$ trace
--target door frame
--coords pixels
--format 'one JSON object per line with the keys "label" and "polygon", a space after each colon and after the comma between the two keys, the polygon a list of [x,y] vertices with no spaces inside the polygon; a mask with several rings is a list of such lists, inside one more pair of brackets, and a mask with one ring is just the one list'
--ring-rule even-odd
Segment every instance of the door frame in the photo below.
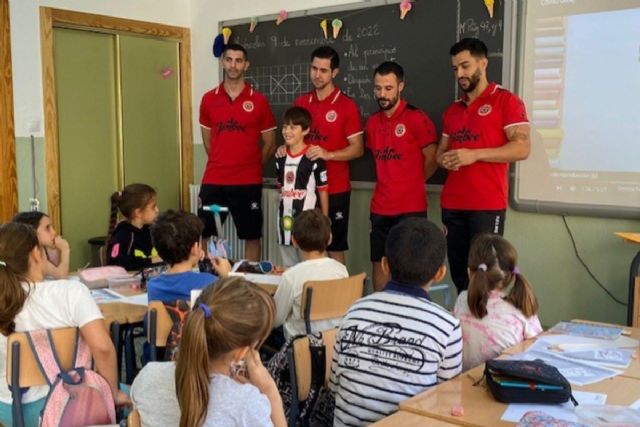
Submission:
{"label": "door frame", "polygon": [[0,171],[0,223],[8,222],[16,213],[18,209],[17,184],[17,170],[15,139],[12,68],[10,26],[9,5],[8,0],[0,0],[0,158],[3,162]]}
{"label": "door frame", "polygon": [[187,28],[87,13],[44,7],[40,7],[40,27],[44,108],[44,121],[48,207],[48,213],[54,226],[59,230],[61,226],[61,203],[60,199],[59,154],[57,101],[55,79],[53,28],[64,28],[84,30],[109,34],[120,34],[146,36],[177,42],[179,46],[179,58],[180,72],[179,79],[180,101],[180,173],[181,177],[180,188],[181,207],[187,210],[189,206],[189,185],[193,180],[193,145],[192,122],[191,69],[191,45],[190,30]]}

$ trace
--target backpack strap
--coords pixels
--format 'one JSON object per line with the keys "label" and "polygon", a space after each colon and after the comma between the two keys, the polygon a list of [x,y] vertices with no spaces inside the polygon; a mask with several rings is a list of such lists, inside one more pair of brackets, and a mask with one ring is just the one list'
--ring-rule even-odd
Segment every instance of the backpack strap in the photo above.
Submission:
{"label": "backpack strap", "polygon": [[[62,371],[61,365],[53,343],[51,332],[50,330],[43,329],[39,330],[27,332],[28,341],[37,363],[42,374],[45,378],[49,386],[51,387],[59,373]],[[76,334],[78,333],[76,328]]]}

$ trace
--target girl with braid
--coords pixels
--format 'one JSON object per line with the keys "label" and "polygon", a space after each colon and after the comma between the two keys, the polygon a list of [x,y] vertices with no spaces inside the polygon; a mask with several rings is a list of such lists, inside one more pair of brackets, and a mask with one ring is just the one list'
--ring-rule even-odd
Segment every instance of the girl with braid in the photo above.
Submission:
{"label": "girl with braid", "polygon": [[[154,262],[160,261],[156,251],[153,246],[150,230],[150,226],[155,220],[158,214],[157,199],[157,192],[147,184],[129,184],[120,192],[114,192],[111,197],[111,212],[107,240],[107,265],[120,265],[128,271],[139,270],[148,266]],[[118,209],[125,219],[116,224]]]}
{"label": "girl with braid", "polygon": [[499,235],[481,234],[474,239],[470,249],[468,261],[469,289],[459,294],[453,313],[460,319],[463,338],[463,370],[469,369],[499,355],[507,348],[513,346],[526,339],[533,338],[543,331],[537,315],[538,309],[538,302],[530,284],[519,269],[517,253],[513,245]]}

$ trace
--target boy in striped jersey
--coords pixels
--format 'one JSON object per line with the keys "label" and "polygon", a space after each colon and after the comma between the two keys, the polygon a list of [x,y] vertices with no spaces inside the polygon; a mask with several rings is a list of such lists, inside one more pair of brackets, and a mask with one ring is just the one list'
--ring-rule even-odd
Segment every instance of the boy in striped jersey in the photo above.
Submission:
{"label": "boy in striped jersey", "polygon": [[327,175],[325,162],[321,159],[311,160],[305,155],[311,146],[305,144],[304,137],[310,132],[311,115],[304,107],[291,107],[284,113],[282,133],[286,146],[286,156],[276,159],[276,170],[277,184],[280,191],[280,202],[278,210],[278,236],[283,263],[286,267],[290,267],[302,261],[301,253],[293,246],[291,241],[294,219],[300,212],[315,208],[318,201],[322,212],[326,217],[329,209]]}
{"label": "boy in striped jersey", "polygon": [[411,217],[401,221],[390,230],[385,246],[385,255],[381,262],[385,275],[390,273],[391,278],[382,292],[372,294],[357,301],[349,310],[337,334],[332,367],[331,388],[335,394],[334,426],[366,426],[397,410],[398,403],[459,374],[462,366],[462,340],[460,323],[452,314],[431,301],[427,292],[432,284],[442,279],[447,271],[444,263],[446,248],[445,236],[437,226],[425,218]]}

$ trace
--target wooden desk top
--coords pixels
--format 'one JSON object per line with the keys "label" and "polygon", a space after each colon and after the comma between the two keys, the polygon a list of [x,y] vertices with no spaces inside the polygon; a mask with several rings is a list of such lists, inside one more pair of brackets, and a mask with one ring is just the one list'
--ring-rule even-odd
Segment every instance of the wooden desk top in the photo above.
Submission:
{"label": "wooden desk top", "polygon": [[147,310],[146,306],[120,302],[111,302],[107,303],[101,304],[99,306],[107,324],[109,324],[114,321],[117,321],[123,324],[142,322]]}
{"label": "wooden desk top", "polygon": [[453,424],[448,422],[434,419],[430,419],[420,415],[405,411],[399,411],[394,414],[387,417],[375,423],[370,425],[370,427],[423,427],[427,426],[432,427],[450,427],[457,426],[457,424]]}
{"label": "wooden desk top", "polygon": [[615,232],[615,234],[623,239],[628,242],[640,244],[640,233],[628,232]]}
{"label": "wooden desk top", "polygon": [[[508,405],[497,401],[492,396],[483,381],[481,385],[473,386],[474,382],[483,376],[484,364],[473,369],[401,403],[399,409],[420,415],[459,425],[475,427],[488,427],[513,426],[515,423],[505,422],[500,420]],[[607,394],[607,404],[628,406],[640,397],[640,380],[621,376],[619,376],[587,386],[572,387],[576,390],[603,393]],[[451,408],[455,405],[463,405],[465,414],[460,417],[451,416]]]}

